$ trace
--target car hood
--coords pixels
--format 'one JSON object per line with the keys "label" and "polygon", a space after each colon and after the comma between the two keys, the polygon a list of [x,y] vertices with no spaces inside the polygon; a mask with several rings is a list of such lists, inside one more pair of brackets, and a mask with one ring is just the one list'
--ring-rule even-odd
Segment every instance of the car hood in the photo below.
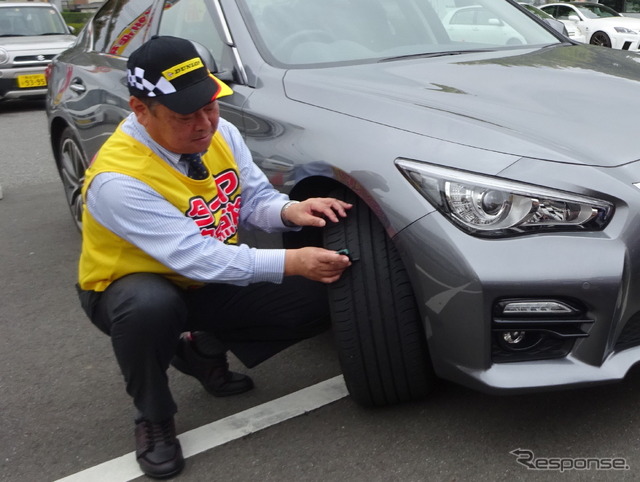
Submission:
{"label": "car hood", "polygon": [[470,54],[433,58],[410,59],[344,67],[290,70],[285,77],[285,93],[291,99],[371,122],[458,144],[519,156],[580,164],[614,166],[640,159],[640,146],[633,140],[640,108],[640,58],[628,53],[584,45],[565,45],[532,50]]}
{"label": "car hood", "polygon": [[0,38],[0,46],[8,51],[12,52],[28,50],[33,51],[45,51],[65,49],[75,41],[76,37],[72,35],[48,35],[46,36],[33,36],[11,37],[4,37]]}
{"label": "car hood", "polygon": [[604,26],[608,26],[611,28],[618,26],[622,27],[626,27],[632,29],[636,29],[640,28],[640,19],[636,18],[628,17],[606,17],[604,18],[600,18],[588,19],[586,20],[593,29],[594,24],[600,26],[598,27],[604,28]]}

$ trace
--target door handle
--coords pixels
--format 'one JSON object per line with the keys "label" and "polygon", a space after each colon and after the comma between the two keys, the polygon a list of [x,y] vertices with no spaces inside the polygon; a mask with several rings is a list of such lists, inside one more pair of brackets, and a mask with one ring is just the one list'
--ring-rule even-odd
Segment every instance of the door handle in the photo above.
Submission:
{"label": "door handle", "polygon": [[77,79],[75,79],[71,85],[69,87],[71,90],[79,94],[86,92],[86,87],[82,82],[81,80]]}

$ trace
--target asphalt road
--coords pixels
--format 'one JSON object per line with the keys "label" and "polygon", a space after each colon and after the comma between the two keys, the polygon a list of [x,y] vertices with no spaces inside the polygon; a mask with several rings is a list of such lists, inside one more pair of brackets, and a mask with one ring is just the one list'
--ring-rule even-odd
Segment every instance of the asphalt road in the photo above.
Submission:
{"label": "asphalt road", "polygon": [[[393,481],[640,480],[640,372],[636,370],[623,383],[577,390],[499,397],[483,394],[444,382],[423,402],[373,410],[360,408],[347,397],[190,457],[179,481]],[[36,103],[0,104],[0,182],[4,197],[0,202],[0,481],[54,481],[133,452],[133,411],[106,338],[89,323],[77,303],[74,286],[80,238],[72,223],[50,153],[43,105]],[[257,384],[253,392],[226,399],[213,399],[193,380],[170,369],[171,384],[180,409],[176,422],[180,435],[263,404],[279,405],[271,401],[341,375],[330,333],[299,344],[249,372]],[[245,370],[234,359],[234,369]]]}

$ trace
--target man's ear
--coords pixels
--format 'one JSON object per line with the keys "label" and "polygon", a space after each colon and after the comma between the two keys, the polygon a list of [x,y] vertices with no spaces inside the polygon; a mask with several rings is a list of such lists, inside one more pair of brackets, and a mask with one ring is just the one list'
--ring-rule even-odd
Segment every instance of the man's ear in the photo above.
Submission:
{"label": "man's ear", "polygon": [[130,96],[129,105],[132,111],[136,116],[138,121],[141,125],[146,126],[147,119],[150,114],[149,108],[141,100],[134,96]]}

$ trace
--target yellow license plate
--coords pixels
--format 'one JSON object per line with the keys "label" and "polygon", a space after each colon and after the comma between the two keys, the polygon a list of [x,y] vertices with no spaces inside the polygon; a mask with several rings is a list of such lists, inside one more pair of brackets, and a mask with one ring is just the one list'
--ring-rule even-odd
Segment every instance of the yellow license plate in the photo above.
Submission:
{"label": "yellow license plate", "polygon": [[48,85],[44,74],[31,74],[29,75],[18,75],[17,78],[19,88],[23,88],[42,87]]}

